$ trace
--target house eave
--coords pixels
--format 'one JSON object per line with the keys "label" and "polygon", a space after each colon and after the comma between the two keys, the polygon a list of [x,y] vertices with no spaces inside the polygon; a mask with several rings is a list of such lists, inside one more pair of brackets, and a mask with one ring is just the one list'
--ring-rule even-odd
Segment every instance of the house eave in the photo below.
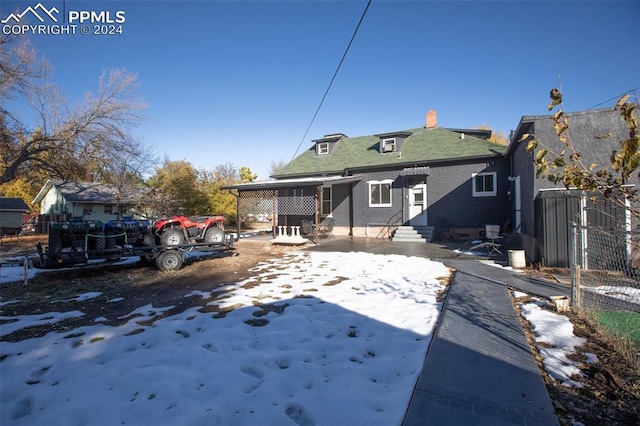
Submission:
{"label": "house eave", "polygon": [[227,190],[253,191],[308,186],[330,186],[336,184],[341,184],[353,182],[361,180],[361,176],[349,176],[335,175],[333,176],[322,176],[298,178],[284,179],[269,181],[244,183],[224,186],[220,189]]}
{"label": "house eave", "polygon": [[48,192],[54,185],[51,179],[48,179],[44,186],[43,186],[34,199],[33,198],[32,204],[36,204],[40,203]]}
{"label": "house eave", "polygon": [[390,163],[377,165],[348,168],[344,170],[344,174],[347,175],[355,173],[362,173],[385,170],[401,170],[406,168],[435,166],[439,165],[457,163],[476,162],[484,160],[488,161],[503,157],[502,153],[495,153],[497,154],[490,155],[470,156],[464,157],[429,160],[415,161],[396,163]]}

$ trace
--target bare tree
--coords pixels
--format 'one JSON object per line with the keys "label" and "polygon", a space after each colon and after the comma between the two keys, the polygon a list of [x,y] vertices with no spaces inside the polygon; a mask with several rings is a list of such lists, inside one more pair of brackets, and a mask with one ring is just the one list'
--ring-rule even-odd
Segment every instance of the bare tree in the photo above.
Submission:
{"label": "bare tree", "polygon": [[58,89],[47,82],[46,77],[50,68],[25,41],[11,36],[0,36],[0,99],[3,105],[9,104],[5,100],[18,97],[36,114],[32,124],[0,106],[0,184],[9,182],[32,169],[44,170],[52,177],[67,179],[93,179],[112,183],[116,176],[136,175],[149,170],[156,161],[148,150],[132,137],[130,130],[143,119],[139,112],[147,106],[134,94],[138,84],[138,76],[120,68],[103,72],[99,79],[98,89],[95,94],[87,93],[83,102],[77,108],[67,109],[68,103]]}
{"label": "bare tree", "polygon": [[272,160],[270,166],[271,170],[270,171],[270,175],[276,175],[287,163],[287,161],[283,159],[278,159],[280,160]]}

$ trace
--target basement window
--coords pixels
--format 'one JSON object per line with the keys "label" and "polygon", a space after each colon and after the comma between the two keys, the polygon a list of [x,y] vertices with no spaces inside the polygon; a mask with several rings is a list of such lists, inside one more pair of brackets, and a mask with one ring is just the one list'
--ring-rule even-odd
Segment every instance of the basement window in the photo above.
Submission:
{"label": "basement window", "polygon": [[472,175],[472,183],[473,197],[484,197],[495,196],[497,195],[496,184],[496,172],[490,172],[486,173],[477,173]]}

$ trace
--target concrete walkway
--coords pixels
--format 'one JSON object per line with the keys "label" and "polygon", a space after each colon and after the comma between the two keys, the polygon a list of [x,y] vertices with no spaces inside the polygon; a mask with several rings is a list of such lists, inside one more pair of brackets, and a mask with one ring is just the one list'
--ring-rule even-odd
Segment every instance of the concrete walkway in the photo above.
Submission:
{"label": "concrete walkway", "polygon": [[423,368],[405,416],[403,426],[434,425],[541,425],[559,425],[552,404],[511,300],[507,286],[535,295],[545,297],[569,295],[569,287],[524,275],[508,269],[488,265],[470,256],[460,256],[445,246],[419,243],[394,243],[390,241],[349,238],[326,242],[307,249],[326,251],[361,251],[384,254],[398,254],[425,257],[440,261],[456,270],[439,321],[428,349]]}
{"label": "concrete walkway", "polygon": [[[404,425],[555,425],[559,424],[545,386],[508,293],[506,285],[495,279],[498,271],[502,271],[502,279],[512,282],[514,274],[476,261],[444,262],[457,268],[437,327],[427,353],[423,369],[406,415]],[[492,273],[491,280],[481,277],[483,271]]]}

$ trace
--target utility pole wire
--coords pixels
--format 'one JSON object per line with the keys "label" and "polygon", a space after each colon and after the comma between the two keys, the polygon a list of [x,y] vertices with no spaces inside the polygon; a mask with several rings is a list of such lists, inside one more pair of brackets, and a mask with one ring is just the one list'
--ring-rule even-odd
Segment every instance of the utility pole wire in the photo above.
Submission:
{"label": "utility pole wire", "polygon": [[322,98],[307,128],[293,156],[292,155],[292,160],[295,158],[298,152],[317,116],[339,71],[353,42],[361,24],[363,21],[372,0],[368,0],[368,2],[366,6],[348,45],[340,61]]}
{"label": "utility pole wire", "polygon": [[640,86],[639,86],[632,89],[626,91],[619,95],[599,103],[587,109],[587,111],[595,108],[599,106],[609,102],[613,100],[617,100],[623,96],[624,95],[637,90],[640,89]]}

